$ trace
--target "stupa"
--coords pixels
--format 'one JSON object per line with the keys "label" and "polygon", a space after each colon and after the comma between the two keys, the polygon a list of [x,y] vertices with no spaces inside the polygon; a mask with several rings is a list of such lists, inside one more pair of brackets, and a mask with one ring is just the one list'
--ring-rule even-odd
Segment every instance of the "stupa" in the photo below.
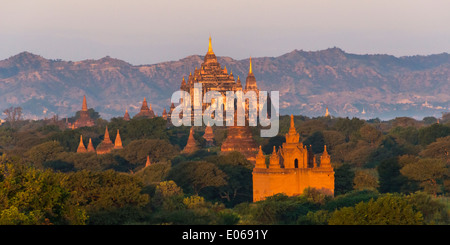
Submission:
{"label": "stupa", "polygon": [[204,133],[203,137],[206,141],[206,146],[209,147],[214,145],[214,136],[212,127],[208,124],[205,129],[205,133]]}
{"label": "stupa", "polygon": [[112,142],[109,136],[109,134],[107,126],[106,126],[104,138],[104,140],[98,145],[96,150],[97,154],[105,154],[111,152],[114,148],[115,145]]}
{"label": "stupa", "polygon": [[90,137],[87,149],[87,152],[95,152],[95,149],[92,142],[91,138]]}
{"label": "stupa", "polygon": [[195,152],[195,151],[199,150],[199,147],[193,135],[194,133],[193,127],[191,127],[189,137],[186,145],[182,152],[182,153],[186,154],[190,154]]}
{"label": "stupa", "polygon": [[123,148],[121,139],[119,131],[119,130],[118,128],[114,144],[114,149],[121,149]]}
{"label": "stupa", "polygon": [[82,135],[80,135],[80,140],[79,145],[77,149],[77,153],[83,153],[87,152],[87,150],[84,145],[82,137]]}
{"label": "stupa", "polygon": [[253,137],[251,129],[248,125],[248,121],[245,126],[237,126],[237,114],[235,110],[234,121],[234,126],[229,126],[227,130],[227,137],[224,141],[221,146],[221,153],[228,153],[234,151],[242,153],[250,162],[255,163],[256,159],[256,155],[258,151],[258,147]]}

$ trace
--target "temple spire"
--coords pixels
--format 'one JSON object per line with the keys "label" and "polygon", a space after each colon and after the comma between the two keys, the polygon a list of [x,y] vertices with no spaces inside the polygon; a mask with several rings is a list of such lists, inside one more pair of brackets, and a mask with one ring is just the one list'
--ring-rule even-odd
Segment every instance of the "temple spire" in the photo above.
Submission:
{"label": "temple spire", "polygon": [[92,142],[91,138],[89,138],[89,141],[87,149],[88,152],[95,152],[95,149]]}
{"label": "temple spire", "polygon": [[82,135],[80,135],[80,141],[79,145],[77,149],[77,153],[83,153],[87,151],[85,147],[83,142]]}
{"label": "temple spire", "polygon": [[252,65],[251,58],[250,56],[249,63],[249,74],[250,74],[254,73],[252,71]]}
{"label": "temple spire", "polygon": [[211,37],[210,35],[209,39],[208,54],[212,54],[213,52],[211,41]]}
{"label": "temple spire", "polygon": [[286,143],[298,143],[299,141],[300,136],[297,132],[295,128],[294,121],[294,117],[291,113],[290,123],[290,127],[288,133],[286,135]]}
{"label": "temple spire", "polygon": [[121,138],[119,133],[119,129],[118,128],[117,133],[115,140],[115,144],[114,149],[122,149],[123,147],[122,148],[122,143]]}
{"label": "temple spire", "polygon": [[145,166],[146,167],[150,166],[151,164],[150,159],[148,154],[147,157],[147,158]]}
{"label": "temple spire", "polygon": [[86,99],[86,96],[83,97],[82,111],[88,111]]}
{"label": "temple spire", "polygon": [[104,141],[106,142],[111,142],[108,130],[108,129],[107,125],[105,130]]}

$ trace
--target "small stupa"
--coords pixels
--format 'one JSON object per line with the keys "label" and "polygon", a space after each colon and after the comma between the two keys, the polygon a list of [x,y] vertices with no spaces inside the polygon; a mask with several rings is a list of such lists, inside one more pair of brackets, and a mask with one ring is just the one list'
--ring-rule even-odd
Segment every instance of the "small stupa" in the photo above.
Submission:
{"label": "small stupa", "polygon": [[214,145],[214,136],[212,127],[211,127],[208,122],[208,124],[205,129],[205,133],[204,133],[203,137],[206,141],[206,146],[208,146],[209,147]]}
{"label": "small stupa", "polygon": [[77,153],[83,153],[87,152],[87,150],[84,145],[82,137],[82,135],[80,135],[80,140],[79,145],[77,149]]}
{"label": "small stupa", "polygon": [[88,152],[95,152],[95,149],[92,142],[91,138],[89,138],[89,141],[87,149]]}
{"label": "small stupa", "polygon": [[193,135],[194,133],[193,127],[191,127],[189,137],[186,145],[182,152],[182,153],[186,154],[190,154],[200,149]]}
{"label": "small stupa", "polygon": [[130,121],[130,116],[127,109],[126,109],[125,113],[123,117],[124,120],[126,121]]}
{"label": "small stupa", "polygon": [[119,130],[118,128],[114,144],[114,149],[123,149],[122,143],[119,131]]}

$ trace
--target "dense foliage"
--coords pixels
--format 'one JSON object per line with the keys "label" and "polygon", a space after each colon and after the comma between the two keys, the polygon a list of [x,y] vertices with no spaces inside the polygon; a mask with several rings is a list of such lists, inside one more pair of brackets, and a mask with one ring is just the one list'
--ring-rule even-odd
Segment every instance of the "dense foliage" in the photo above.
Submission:
{"label": "dense foliage", "polygon": [[[420,121],[403,117],[388,121],[325,117],[313,118],[294,116],[295,124],[304,144],[310,146],[315,154],[321,154],[326,144],[335,172],[335,195],[331,197],[313,188],[306,189],[302,195],[291,197],[278,194],[256,203],[252,202],[252,165],[241,153],[220,154],[220,146],[227,134],[226,129],[214,126],[216,146],[207,148],[203,139],[204,127],[195,127],[194,137],[203,148],[194,154],[186,155],[181,153],[189,134],[189,127],[169,127],[163,118],[123,120],[117,117],[107,121],[96,117],[96,126],[76,129],[64,129],[64,122],[52,120],[26,121],[15,121],[13,126],[8,122],[0,126],[0,224],[227,224],[305,224],[314,225],[337,224],[449,224],[450,158],[450,122],[429,117]],[[90,137],[95,147],[102,141],[106,125],[114,142],[116,130],[120,130],[124,148],[102,155],[91,153],[76,153],[81,134],[86,144]],[[289,117],[280,117],[280,131],[275,138],[259,138],[259,128],[252,128],[255,140],[260,144],[265,154],[270,154],[274,146],[281,146],[289,127]],[[152,165],[144,167],[148,156]]]}

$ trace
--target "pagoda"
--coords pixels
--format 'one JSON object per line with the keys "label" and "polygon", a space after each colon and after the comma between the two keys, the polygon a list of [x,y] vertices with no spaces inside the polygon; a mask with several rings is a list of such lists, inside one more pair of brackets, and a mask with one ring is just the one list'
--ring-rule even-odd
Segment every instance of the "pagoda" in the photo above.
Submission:
{"label": "pagoda", "polygon": [[149,155],[147,155],[147,161],[146,159],[145,167],[149,167],[151,165],[151,161],[150,160]]}
{"label": "pagoda", "polygon": [[123,117],[123,120],[128,121],[130,121],[130,116],[127,109],[126,109],[125,113]]}
{"label": "pagoda", "polygon": [[86,147],[85,147],[83,142],[82,135],[80,135],[80,140],[79,145],[77,149],[77,153],[86,153],[87,151]]}
{"label": "pagoda", "polygon": [[214,145],[214,136],[212,127],[208,124],[205,129],[205,133],[204,133],[203,137],[206,141],[206,146],[209,147]]}
{"label": "pagoda", "polygon": [[122,143],[119,131],[119,130],[118,128],[114,144],[114,149],[123,149]]}
{"label": "pagoda", "polygon": [[79,114],[79,118],[72,124],[69,123],[67,126],[73,129],[83,127],[90,127],[95,125],[94,119],[90,118],[89,114],[86,100],[86,96],[84,96],[83,99],[82,109]]}
{"label": "pagoda", "polygon": [[[225,98],[227,91],[242,91],[242,85],[236,82],[234,77],[232,73],[228,73],[227,67],[222,68],[220,64],[218,63],[217,58],[212,48],[211,39],[210,36],[208,50],[204,58],[204,61],[201,65],[199,69],[195,69],[194,73],[190,73],[187,80],[183,77],[180,88],[181,91],[185,91],[189,93],[191,97],[192,116],[193,119],[195,115],[194,104],[194,88],[195,84],[201,84],[202,88],[202,94],[204,95],[210,91],[216,91],[220,93]],[[209,107],[212,103],[202,102],[202,116],[205,109]]]}
{"label": "pagoda", "polygon": [[186,154],[190,154],[195,152],[195,151],[199,150],[199,147],[195,139],[194,138],[194,131],[192,126],[190,129],[190,132],[187,143],[185,147],[182,152],[182,153]]}
{"label": "pagoda", "polygon": [[96,150],[97,154],[105,154],[111,152],[114,148],[115,146],[112,142],[109,136],[109,134],[107,126],[106,127],[104,138],[104,140],[98,145]]}
{"label": "pagoda", "polygon": [[253,137],[251,129],[247,123],[243,126],[237,126],[237,113],[235,110],[234,121],[234,125],[228,127],[227,132],[227,137],[224,141],[221,146],[221,153],[227,153],[235,151],[242,153],[250,162],[255,163],[256,159],[256,155],[258,151],[258,147]]}
{"label": "pagoda", "polygon": [[145,97],[144,100],[143,100],[140,112],[133,117],[136,118],[152,118],[156,117],[156,116],[153,110],[152,111],[151,103],[150,106],[148,106],[146,98]]}
{"label": "pagoda", "polygon": [[92,141],[90,137],[89,140],[89,144],[88,142],[87,152],[95,152],[95,149],[92,143]]}

